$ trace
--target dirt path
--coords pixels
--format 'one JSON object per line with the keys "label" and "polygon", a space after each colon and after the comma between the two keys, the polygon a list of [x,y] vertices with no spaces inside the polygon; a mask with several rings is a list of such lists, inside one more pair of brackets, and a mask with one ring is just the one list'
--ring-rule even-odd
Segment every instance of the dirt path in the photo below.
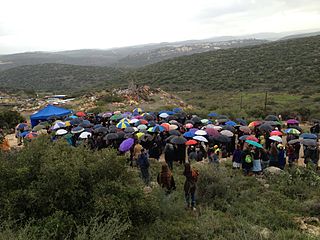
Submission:
{"label": "dirt path", "polygon": [[6,135],[6,139],[8,139],[10,147],[13,148],[21,148],[21,146],[18,146],[18,141],[16,137],[15,138],[15,134],[8,134],[10,135]]}

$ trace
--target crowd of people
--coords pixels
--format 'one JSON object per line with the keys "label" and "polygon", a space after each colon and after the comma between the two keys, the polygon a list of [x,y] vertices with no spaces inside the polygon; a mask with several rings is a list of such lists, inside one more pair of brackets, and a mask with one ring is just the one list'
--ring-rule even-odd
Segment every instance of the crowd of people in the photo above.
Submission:
{"label": "crowd of people", "polygon": [[[262,121],[255,121],[248,123],[242,118],[232,121],[228,117],[214,113],[208,114],[207,119],[185,113],[182,109],[177,108],[172,111],[151,112],[147,113],[138,107],[131,112],[120,113],[120,111],[97,114],[78,112],[70,116],[59,117],[53,116],[44,121],[39,121],[37,125],[31,128],[27,122],[20,123],[16,129],[16,135],[21,145],[23,141],[30,141],[41,134],[50,134],[52,142],[61,139],[73,147],[84,146],[93,150],[100,150],[104,148],[114,148],[122,155],[126,156],[131,167],[140,168],[141,176],[146,186],[150,186],[150,157],[162,162],[162,168],[157,178],[159,184],[169,194],[176,188],[173,174],[175,164],[184,165],[184,171],[185,181],[184,188],[187,207],[195,209],[195,198],[196,184],[199,173],[192,165],[196,162],[202,162],[210,164],[219,164],[231,157],[234,169],[242,169],[244,175],[257,175],[262,174],[263,170],[271,166],[283,169],[288,165],[290,167],[298,163],[299,158],[304,157],[304,163],[318,166],[319,155],[318,144],[319,123],[315,124],[311,129],[312,133],[303,133],[296,119],[291,119],[281,123],[279,118],[273,115],[269,115]],[[303,152],[302,157],[299,152]]]}

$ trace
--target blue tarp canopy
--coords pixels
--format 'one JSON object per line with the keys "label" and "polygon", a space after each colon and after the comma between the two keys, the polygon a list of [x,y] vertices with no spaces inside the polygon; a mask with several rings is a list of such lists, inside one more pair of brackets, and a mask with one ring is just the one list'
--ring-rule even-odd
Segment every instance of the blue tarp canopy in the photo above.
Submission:
{"label": "blue tarp canopy", "polygon": [[40,110],[36,113],[30,116],[31,123],[32,127],[36,126],[39,122],[41,119],[41,121],[45,121],[48,120],[49,117],[54,117],[54,116],[58,117],[65,116],[72,113],[72,111],[67,109],[62,108],[51,105],[49,105],[47,106],[41,110]]}

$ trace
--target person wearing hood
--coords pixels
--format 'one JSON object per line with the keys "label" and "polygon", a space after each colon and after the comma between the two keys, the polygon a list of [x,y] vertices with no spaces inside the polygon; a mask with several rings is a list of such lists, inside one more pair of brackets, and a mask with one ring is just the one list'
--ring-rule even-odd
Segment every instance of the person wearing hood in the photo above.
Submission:
{"label": "person wearing hood", "polygon": [[162,166],[161,172],[159,173],[157,177],[157,181],[160,186],[165,189],[167,194],[170,194],[172,190],[175,190],[176,188],[175,183],[172,172],[171,171],[166,163],[163,163]]}

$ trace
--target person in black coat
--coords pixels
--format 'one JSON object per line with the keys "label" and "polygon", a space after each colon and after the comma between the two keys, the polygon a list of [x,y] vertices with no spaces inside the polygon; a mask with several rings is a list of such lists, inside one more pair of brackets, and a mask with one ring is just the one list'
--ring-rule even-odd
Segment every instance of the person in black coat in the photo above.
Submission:
{"label": "person in black coat", "polygon": [[173,162],[175,158],[175,149],[173,144],[169,143],[168,142],[165,146],[164,150],[164,154],[165,160],[170,170],[173,170]]}

